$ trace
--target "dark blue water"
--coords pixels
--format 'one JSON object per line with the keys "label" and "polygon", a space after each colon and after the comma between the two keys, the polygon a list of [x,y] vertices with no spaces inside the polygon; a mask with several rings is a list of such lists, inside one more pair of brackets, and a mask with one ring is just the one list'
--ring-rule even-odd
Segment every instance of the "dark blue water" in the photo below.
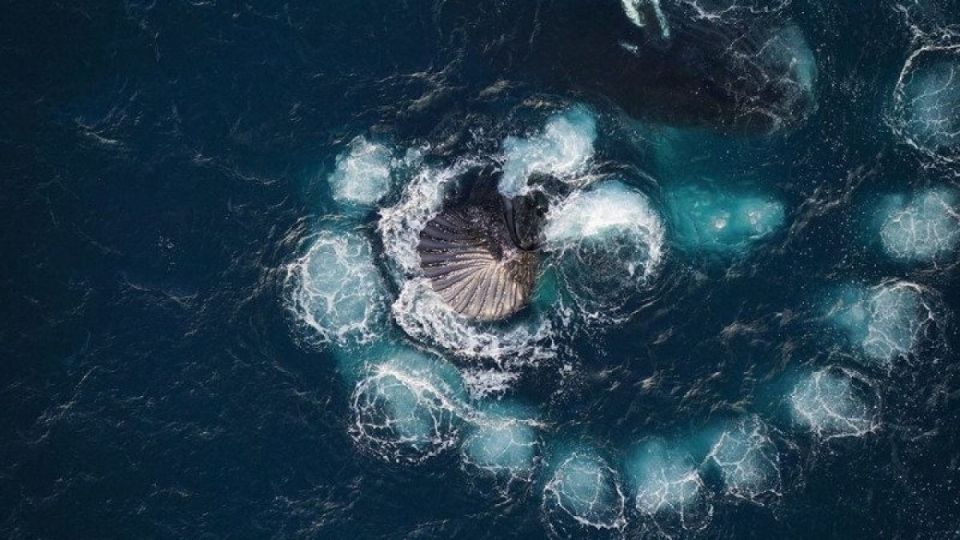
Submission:
{"label": "dark blue water", "polygon": [[[816,64],[815,108],[795,126],[752,136],[696,125],[665,102],[649,116],[625,113],[616,96],[535,71],[528,63],[551,61],[551,56],[485,63],[477,51],[522,44],[551,20],[527,5],[419,1],[229,2],[176,0],[164,2],[6,2],[0,9],[0,344],[0,532],[8,538],[535,538],[548,536],[751,538],[953,538],[960,535],[960,379],[958,361],[957,198],[916,212],[936,229],[935,239],[907,240],[917,258],[896,257],[879,231],[889,212],[928,192],[957,189],[960,83],[940,74],[960,65],[957,7],[795,0],[784,13],[805,38]],[[388,307],[406,285],[379,227],[380,212],[407,200],[404,190],[426,168],[444,169],[467,157],[499,156],[506,137],[536,134],[554,114],[583,106],[596,121],[595,155],[580,175],[614,175],[648,200],[664,225],[663,261],[621,312],[604,303],[600,322],[575,321],[558,330],[544,359],[525,350],[498,357],[471,356],[431,335],[413,335],[387,307],[374,330],[385,349],[320,339],[291,302],[290,267],[334,221],[367,240]],[[493,393],[463,392],[451,445],[432,457],[398,464],[357,436],[356,389],[371,366],[402,349],[418,350],[449,368],[504,370],[516,377]],[[463,463],[473,412],[501,401],[520,404],[536,424],[535,462],[527,476],[507,487]],[[608,464],[625,496],[619,521],[610,528],[579,527],[548,502],[566,455],[587,449]],[[398,156],[411,147],[423,153],[378,205],[346,212],[327,183],[351,140],[358,136],[384,143]],[[678,525],[670,508],[648,513],[638,499],[633,456],[652,441],[682,455],[697,479],[698,522]],[[765,233],[698,241],[698,215],[682,187],[734,210],[749,196],[776,201],[782,214]],[[752,483],[717,465],[717,440],[756,420],[764,435],[747,439],[774,468],[746,466],[760,477]],[[861,402],[829,385],[805,387],[816,373],[853,382]],[[936,58],[916,60],[917,76],[900,80],[909,55],[926,46]],[[804,421],[796,405],[837,409],[837,416]],[[867,319],[830,307],[859,294]],[[892,354],[874,349],[876,333],[900,346]],[[578,303],[559,293],[576,317]],[[905,282],[917,296],[898,296]]]}

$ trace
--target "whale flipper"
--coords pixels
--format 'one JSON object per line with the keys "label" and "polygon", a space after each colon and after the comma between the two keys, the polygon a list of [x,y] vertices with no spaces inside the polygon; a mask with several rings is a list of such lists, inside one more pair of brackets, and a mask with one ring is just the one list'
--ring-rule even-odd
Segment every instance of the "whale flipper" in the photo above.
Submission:
{"label": "whale flipper", "polygon": [[421,231],[418,250],[424,275],[430,280],[433,288],[454,311],[472,320],[491,321],[503,319],[519,311],[527,304],[533,289],[539,257],[535,252],[525,251],[516,246],[502,217],[493,209],[483,206],[470,206],[444,210]]}

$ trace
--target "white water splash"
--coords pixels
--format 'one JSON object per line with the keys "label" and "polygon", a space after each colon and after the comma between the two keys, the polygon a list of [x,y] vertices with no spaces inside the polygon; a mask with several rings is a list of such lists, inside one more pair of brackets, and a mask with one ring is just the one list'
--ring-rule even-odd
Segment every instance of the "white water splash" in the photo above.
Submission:
{"label": "white water splash", "polygon": [[568,182],[575,183],[579,174],[584,172],[594,155],[594,145],[597,138],[597,121],[591,112],[582,106],[576,106],[562,113],[553,115],[548,119],[542,132],[528,137],[507,137],[503,143],[503,175],[499,182],[499,190],[504,196],[513,197],[527,194],[530,189],[527,183],[530,176],[535,173],[547,174]]}
{"label": "white water splash", "polygon": [[286,283],[289,296],[289,308],[301,322],[310,328],[319,342],[348,346],[368,343],[376,340],[385,319],[387,296],[379,270],[374,264],[372,249],[368,240],[359,232],[338,224],[327,224],[328,228],[309,239],[310,247],[301,258],[288,265]]}

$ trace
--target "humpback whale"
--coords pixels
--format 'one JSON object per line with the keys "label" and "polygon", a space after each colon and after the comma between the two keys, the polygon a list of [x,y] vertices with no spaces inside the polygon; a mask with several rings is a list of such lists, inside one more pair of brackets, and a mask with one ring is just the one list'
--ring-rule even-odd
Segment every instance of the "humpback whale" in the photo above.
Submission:
{"label": "humpback whale", "polygon": [[497,321],[515,314],[527,305],[533,290],[539,264],[540,231],[547,208],[545,196],[539,192],[512,198],[501,195],[495,189],[496,181],[489,178],[480,178],[465,200],[445,208],[424,227],[420,234],[418,249],[423,274],[449,307],[466,318],[478,321]]}
{"label": "humpback whale", "polygon": [[578,93],[597,100],[611,102],[636,119],[674,125],[711,128],[723,132],[742,134],[762,133],[796,125],[809,115],[815,106],[816,64],[807,41],[783,9],[729,0],[574,0],[448,0],[441,3],[439,22],[451,39],[462,39],[466,52],[464,64],[489,66],[497,78],[524,81],[553,91]]}

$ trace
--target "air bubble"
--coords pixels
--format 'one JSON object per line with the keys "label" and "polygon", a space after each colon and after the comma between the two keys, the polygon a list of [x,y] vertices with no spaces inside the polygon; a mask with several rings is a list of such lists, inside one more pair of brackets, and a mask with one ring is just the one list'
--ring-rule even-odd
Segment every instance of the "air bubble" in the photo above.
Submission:
{"label": "air bubble", "polygon": [[725,491],[728,495],[760,504],[782,494],[782,485],[779,452],[769,435],[769,429],[758,416],[754,415],[741,420],[729,429],[722,432],[707,455],[707,461],[719,468],[724,481]]}
{"label": "air bubble", "polygon": [[617,475],[604,459],[591,450],[579,450],[571,453],[561,461],[543,491],[543,513],[549,529],[555,536],[566,537],[577,534],[582,534],[584,530],[603,531],[622,530],[625,525],[625,497],[621,489]]}
{"label": "air bubble", "polygon": [[525,483],[530,481],[537,465],[539,448],[539,440],[537,432],[537,422],[515,407],[500,403],[474,412],[470,420],[472,427],[462,446],[463,461],[468,467],[496,477],[506,483],[520,481]]}
{"label": "air bubble", "polygon": [[372,342],[378,338],[385,320],[386,302],[385,288],[378,269],[374,264],[371,244],[359,231],[328,224],[328,228],[310,239],[311,244],[306,254],[287,267],[287,281],[290,297],[290,308],[320,342],[348,346]]}
{"label": "air bubble", "polygon": [[404,351],[377,365],[371,366],[367,375],[357,384],[351,399],[354,415],[354,424],[351,429],[352,436],[360,447],[382,459],[393,462],[418,463],[452,448],[457,443],[463,416],[466,412],[466,394],[456,367],[414,351]]}
{"label": "air bubble", "polygon": [[847,333],[849,339],[859,347],[866,359],[887,369],[891,368],[895,359],[913,356],[921,346],[931,341],[939,325],[938,318],[940,310],[938,299],[934,292],[914,283],[903,281],[890,281],[871,288],[851,286],[845,288],[830,308],[829,315],[836,324]]}
{"label": "air bubble", "polygon": [[338,203],[360,207],[371,207],[381,200],[391,191],[392,183],[393,151],[384,145],[372,142],[361,136],[352,140],[346,150],[337,157],[335,170],[328,179],[334,198]]}
{"label": "air bubble", "polygon": [[702,479],[692,458],[684,452],[667,448],[661,440],[645,443],[627,462],[627,477],[635,494],[635,506],[643,518],[646,530],[670,537],[686,532],[702,530],[708,526],[713,514],[713,508]]}
{"label": "air bubble", "polygon": [[877,393],[868,380],[851,371],[835,367],[829,367],[809,374],[796,385],[789,399],[796,420],[816,435],[825,439],[845,437],[859,437],[876,430],[878,426],[880,401]]}
{"label": "air bubble", "polygon": [[909,203],[897,205],[884,221],[880,233],[885,251],[894,258],[907,262],[928,263],[936,263],[955,259],[960,238],[960,198],[956,192],[946,189],[931,189],[918,194]]}
{"label": "air bubble", "polygon": [[906,143],[937,163],[944,164],[955,163],[960,157],[960,117],[956,112],[960,107],[960,45],[924,45],[914,51],[908,58],[900,74],[893,96],[894,103],[890,124]]}

